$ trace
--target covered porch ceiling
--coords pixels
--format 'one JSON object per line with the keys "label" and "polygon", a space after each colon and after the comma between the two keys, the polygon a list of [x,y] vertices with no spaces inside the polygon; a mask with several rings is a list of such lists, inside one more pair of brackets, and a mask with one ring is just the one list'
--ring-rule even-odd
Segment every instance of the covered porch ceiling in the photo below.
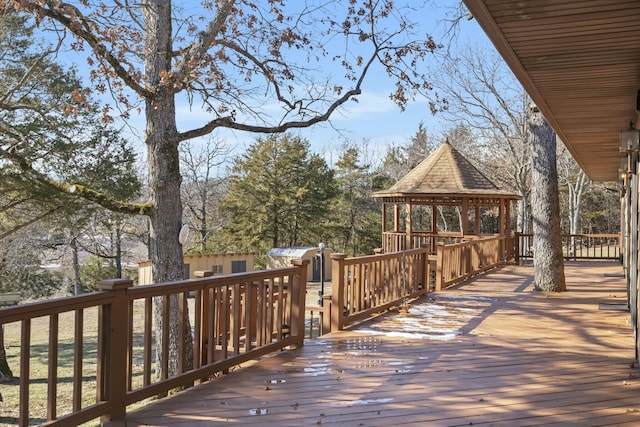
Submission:
{"label": "covered porch ceiling", "polygon": [[619,130],[633,122],[636,127],[640,126],[636,109],[636,99],[640,85],[640,1],[636,0],[463,0],[468,8],[576,160],[591,179],[597,181],[618,181],[619,153]]}

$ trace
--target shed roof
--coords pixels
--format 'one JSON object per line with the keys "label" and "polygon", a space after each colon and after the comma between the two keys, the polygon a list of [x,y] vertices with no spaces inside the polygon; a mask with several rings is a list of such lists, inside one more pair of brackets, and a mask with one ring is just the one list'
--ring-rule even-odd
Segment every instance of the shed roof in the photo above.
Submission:
{"label": "shed roof", "polygon": [[508,196],[519,197],[500,189],[457,150],[450,145],[447,141],[389,189],[375,192],[373,197],[390,197],[410,194],[415,195],[440,195],[444,194],[455,195],[463,195]]}
{"label": "shed roof", "polygon": [[272,248],[267,252],[267,256],[280,257],[280,256],[293,257],[301,257],[311,250],[319,251],[319,247],[280,247],[278,248]]}

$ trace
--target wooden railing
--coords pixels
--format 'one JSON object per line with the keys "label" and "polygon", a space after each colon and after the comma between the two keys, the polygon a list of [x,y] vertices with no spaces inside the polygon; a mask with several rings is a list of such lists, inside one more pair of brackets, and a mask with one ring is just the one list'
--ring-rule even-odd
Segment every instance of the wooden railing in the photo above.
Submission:
{"label": "wooden railing", "polygon": [[501,236],[478,238],[467,241],[448,245],[443,243],[438,245],[436,267],[436,290],[439,291],[464,280],[514,259],[515,255],[515,239]]}
{"label": "wooden railing", "polygon": [[[162,284],[132,286],[132,281],[119,279],[100,282],[100,292],[0,309],[0,326],[20,325],[19,368],[14,374],[20,377],[18,402],[7,401],[6,392],[4,405],[18,407],[17,423],[23,427],[31,424],[73,426],[100,418],[102,422],[124,417],[127,406],[153,396],[162,395],[173,389],[190,386],[234,366],[286,347],[303,345],[306,274],[308,261],[304,260],[289,268],[202,278]],[[169,354],[169,327],[155,330],[154,311],[158,310],[162,319],[161,324],[169,326],[172,304],[177,304],[179,345],[177,355],[187,354],[184,344],[186,334],[193,334],[193,367],[187,366],[187,360],[181,355],[176,375],[168,375],[168,361],[165,357],[160,366],[155,361],[155,337],[162,337],[162,354]],[[67,375],[73,379],[64,391],[59,376],[61,352],[71,352],[63,357],[73,367]],[[45,402],[36,402],[30,393],[35,383],[48,384]],[[39,373],[32,369],[32,360],[48,360],[48,369]],[[34,331],[49,337],[45,346],[31,341]],[[192,309],[191,332],[186,328],[188,307]],[[160,379],[153,374],[159,369],[163,373]],[[94,319],[91,324],[86,323],[87,318]],[[92,311],[98,315],[87,316]]]}
{"label": "wooden railing", "polygon": [[[619,259],[620,255],[620,234],[562,234],[562,241],[563,252],[565,260],[610,260]],[[518,260],[533,259],[533,234],[527,234],[517,233],[518,241]]]}
{"label": "wooden railing", "polygon": [[[465,236],[458,232],[441,232],[437,233],[425,232],[413,232],[411,238],[411,248],[419,248],[425,246],[429,248],[431,253],[435,253],[438,243],[444,243],[448,244],[461,242]],[[386,253],[396,252],[406,250],[406,232],[383,232],[382,239],[382,250]]]}
{"label": "wooden railing", "polygon": [[393,306],[402,305],[406,300],[428,293],[429,264],[428,259],[429,251],[427,247],[399,252],[352,258],[347,258],[345,254],[332,254],[332,284],[331,299],[326,299],[323,327],[323,332],[342,329],[355,322],[362,320]]}
{"label": "wooden railing", "polygon": [[[425,239],[421,248],[349,259],[343,254],[332,254],[332,295],[325,297],[323,306],[305,307],[307,260],[301,261],[291,268],[209,277],[212,272],[201,272],[201,278],[177,282],[133,287],[130,280],[113,280],[100,282],[101,292],[1,309],[0,325],[20,324],[19,370],[20,384],[17,423],[25,426],[34,419],[44,425],[75,425],[99,418],[103,421],[124,417],[127,406],[176,388],[190,386],[234,366],[288,346],[302,345],[304,339],[341,329],[428,292],[432,273],[435,277],[435,289],[440,290],[509,261],[530,256],[531,234],[506,237],[467,236],[466,241],[449,244],[438,243],[436,255],[430,255],[430,240],[435,236],[427,234],[415,237]],[[169,324],[170,304],[178,304],[180,315],[179,328],[180,344],[187,333],[185,313],[190,312],[194,366],[187,366],[186,360],[181,358],[177,374],[169,375],[166,359],[160,367],[155,360],[155,337],[162,336],[161,342],[168,343],[168,329],[155,330],[154,311],[162,312],[162,324]],[[619,256],[618,234],[564,236],[566,252],[574,259],[613,259]],[[69,383],[58,381],[58,365],[64,351],[73,368]],[[31,398],[29,386],[35,382],[48,383],[47,398],[38,404]],[[44,377],[32,370],[31,361],[35,357],[50,360]],[[47,330],[47,346],[35,345],[30,338],[34,330]],[[440,239],[459,240],[460,236],[440,235]],[[74,326],[64,331],[59,327],[63,322]],[[164,343],[162,351],[165,355],[169,350]],[[157,370],[163,373],[159,379],[154,375]],[[186,348],[180,348],[177,353],[183,355]],[[69,396],[66,403],[61,396]]]}

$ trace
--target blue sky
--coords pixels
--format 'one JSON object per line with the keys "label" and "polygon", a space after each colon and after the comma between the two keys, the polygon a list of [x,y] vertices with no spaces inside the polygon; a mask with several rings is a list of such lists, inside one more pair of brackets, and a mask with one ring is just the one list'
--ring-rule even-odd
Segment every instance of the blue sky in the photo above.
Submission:
{"label": "blue sky", "polygon": [[[365,83],[363,93],[358,98],[358,102],[349,102],[332,116],[331,124],[319,124],[310,128],[291,131],[309,140],[313,151],[325,155],[331,162],[331,152],[337,152],[343,141],[347,140],[359,144],[364,140],[368,140],[368,147],[380,153],[385,152],[387,147],[404,143],[416,132],[419,122],[423,122],[429,132],[438,134],[453,126],[437,115],[431,115],[428,100],[418,99],[408,105],[403,112],[388,96],[394,89],[393,81],[381,72],[369,76]],[[492,45],[475,20],[463,20],[460,24],[460,33],[454,43],[458,46],[481,46],[482,48],[493,49]],[[237,133],[225,135],[233,144],[243,147],[254,141],[256,135],[250,134]],[[425,31],[432,31],[428,27]],[[455,45],[451,48],[455,51]]]}

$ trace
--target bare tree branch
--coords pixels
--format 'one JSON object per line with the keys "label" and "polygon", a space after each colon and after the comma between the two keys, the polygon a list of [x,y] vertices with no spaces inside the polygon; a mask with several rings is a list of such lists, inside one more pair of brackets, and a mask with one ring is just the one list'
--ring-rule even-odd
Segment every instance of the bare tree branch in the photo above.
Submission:
{"label": "bare tree branch", "polygon": [[104,59],[113,69],[118,76],[123,82],[140,96],[144,98],[153,98],[154,91],[143,86],[132,76],[118,59],[96,35],[94,31],[94,23],[81,12],[78,8],[71,4],[60,1],[55,2],[55,6],[49,5],[45,7],[43,2],[23,1],[14,0],[12,3],[17,10],[26,10],[35,15],[37,20],[47,17],[60,23],[78,37],[87,42],[98,57]]}
{"label": "bare tree branch", "polygon": [[271,126],[250,125],[235,122],[233,116],[228,116],[215,119],[211,121],[201,128],[188,131],[179,134],[178,138],[182,141],[195,138],[206,135],[210,133],[217,128],[223,127],[231,129],[259,133],[281,133],[293,128],[305,128],[321,122],[327,121],[335,110],[354,96],[361,94],[361,90],[357,88],[347,92],[328,107],[326,111],[307,120],[286,122],[279,125]]}
{"label": "bare tree branch", "polygon": [[175,74],[175,80],[179,82],[184,82],[188,80],[188,75],[194,65],[200,62],[202,58],[214,43],[218,35],[222,31],[234,5],[234,0],[222,0],[217,2],[218,8],[213,19],[209,23],[204,31],[200,32],[198,35],[197,41],[193,43],[177,66],[177,70]]}

